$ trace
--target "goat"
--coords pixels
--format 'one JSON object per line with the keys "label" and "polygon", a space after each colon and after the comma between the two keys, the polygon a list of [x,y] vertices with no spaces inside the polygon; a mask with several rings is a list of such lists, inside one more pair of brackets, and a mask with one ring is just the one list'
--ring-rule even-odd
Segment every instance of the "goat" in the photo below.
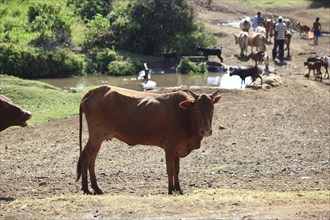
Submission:
{"label": "goat", "polygon": [[324,56],[312,56],[308,58],[307,57],[307,62],[311,62],[320,61],[322,62],[322,67],[323,65],[326,71],[324,75],[325,78],[327,75],[328,80],[329,78],[328,67],[329,65],[328,58]]}
{"label": "goat", "polygon": [[[308,74],[305,75],[305,77],[309,78],[310,72],[312,69],[313,71],[313,75],[314,73],[315,80],[320,79],[321,83],[322,81],[322,75],[321,71],[322,61],[317,61],[313,62],[304,62],[304,66],[308,66],[308,70],[309,70]],[[315,75],[315,70],[317,71]]]}
{"label": "goat", "polygon": [[255,65],[259,64],[263,64],[261,63],[265,62],[266,70],[268,70],[269,66],[269,57],[267,53],[262,51],[255,51],[257,52],[253,52],[247,56],[248,60],[251,59],[255,61]]}
{"label": "goat", "polygon": [[261,86],[262,88],[263,81],[261,75],[262,71],[257,65],[253,67],[249,67],[244,69],[234,69],[230,74],[230,76],[236,75],[240,77],[242,81],[241,84],[241,89],[243,85],[243,82],[245,85],[245,79],[250,76],[252,78],[252,82],[253,82],[258,78],[262,79],[261,80]]}
{"label": "goat", "polygon": [[297,25],[299,29],[300,34],[301,36],[304,31],[306,34],[310,31],[310,28],[306,25],[302,24],[301,25],[299,21],[297,24]]}

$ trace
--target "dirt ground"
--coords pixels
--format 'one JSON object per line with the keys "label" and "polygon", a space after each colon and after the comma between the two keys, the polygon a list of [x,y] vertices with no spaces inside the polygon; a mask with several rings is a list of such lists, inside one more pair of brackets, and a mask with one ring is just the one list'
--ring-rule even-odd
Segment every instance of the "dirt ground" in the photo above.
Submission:
{"label": "dirt ground", "polygon": [[[201,148],[181,160],[181,185],[185,196],[167,196],[167,179],[163,149],[145,146],[130,147],[116,140],[110,141],[103,144],[96,162],[96,170],[99,186],[106,194],[101,196],[92,196],[82,195],[80,184],[75,182],[76,166],[79,154],[78,137],[78,116],[48,122],[39,126],[6,130],[0,133],[1,168],[0,173],[0,219],[107,219],[128,218],[183,219],[187,218],[202,219],[330,219],[330,145],[330,96],[329,92],[330,80],[315,81],[313,77],[308,79],[303,76],[308,72],[302,63],[310,55],[330,55],[330,35],[324,35],[319,40],[319,45],[312,46],[312,42],[295,35],[292,40],[291,50],[292,56],[282,65],[271,62],[271,69],[281,77],[283,83],[279,86],[269,89],[223,90],[224,96],[216,107],[213,125],[213,135],[203,140]],[[199,10],[199,17],[206,23],[206,28],[217,34],[219,43],[223,48],[224,63],[228,65],[253,65],[252,61],[243,61],[238,59],[239,50],[232,35],[240,31],[236,28],[219,26],[218,23],[231,21],[247,15],[252,17],[256,11],[245,7],[222,1],[213,1],[211,11]],[[315,18],[303,9],[293,10],[262,12],[277,15],[291,14],[293,20],[302,20],[311,23]],[[195,92],[213,92],[213,88],[199,88]],[[85,122],[83,140],[86,141],[88,136]],[[322,23],[325,31],[329,31],[329,23]],[[270,53],[272,45],[268,44],[266,50]]]}

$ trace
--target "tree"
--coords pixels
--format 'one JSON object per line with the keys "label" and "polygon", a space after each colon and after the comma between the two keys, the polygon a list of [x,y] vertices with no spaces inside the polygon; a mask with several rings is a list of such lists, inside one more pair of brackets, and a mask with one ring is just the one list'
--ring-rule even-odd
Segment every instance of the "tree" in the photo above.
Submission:
{"label": "tree", "polygon": [[[201,27],[194,22],[194,13],[193,9],[186,0],[132,0],[128,1],[118,0],[114,2],[114,8],[109,16],[110,20],[110,25],[117,37],[117,47],[133,52],[142,54],[151,55],[159,54],[164,50],[182,50],[181,45],[177,43],[180,38],[201,31],[205,31]],[[197,42],[190,42],[193,44]]]}
{"label": "tree", "polygon": [[31,25],[31,31],[40,33],[39,37],[32,42],[38,46],[47,46],[45,47],[61,46],[65,47],[70,46],[71,42],[71,31],[70,24],[63,14],[61,14],[61,8],[58,6],[37,3],[39,4],[29,6],[28,16],[28,20]]}

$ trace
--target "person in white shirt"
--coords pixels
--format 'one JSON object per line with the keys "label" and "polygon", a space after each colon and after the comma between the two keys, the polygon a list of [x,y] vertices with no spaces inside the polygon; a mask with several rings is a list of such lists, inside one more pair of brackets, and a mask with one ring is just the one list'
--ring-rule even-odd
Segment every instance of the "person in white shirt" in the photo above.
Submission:
{"label": "person in white shirt", "polygon": [[286,35],[286,25],[283,21],[283,17],[279,15],[278,19],[278,23],[275,24],[275,30],[274,28],[275,33],[274,40],[274,46],[272,52],[272,56],[274,61],[275,60],[277,52],[277,48],[279,48],[279,57],[281,64],[284,60],[284,47]]}
{"label": "person in white shirt", "polygon": [[261,12],[257,12],[257,16],[256,14],[253,18],[252,26],[254,31],[256,31],[256,29],[258,26],[262,26],[262,28],[264,23],[264,19],[261,15]]}

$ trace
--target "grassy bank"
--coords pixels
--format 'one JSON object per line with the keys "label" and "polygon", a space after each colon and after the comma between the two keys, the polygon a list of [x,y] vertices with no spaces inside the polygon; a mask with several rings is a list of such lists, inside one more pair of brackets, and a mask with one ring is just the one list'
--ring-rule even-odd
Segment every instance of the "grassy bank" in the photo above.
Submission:
{"label": "grassy bank", "polygon": [[82,97],[88,89],[80,90],[75,93],[72,93],[50,85],[45,83],[36,81],[19,79],[20,78],[0,74],[0,94],[4,95],[12,99],[13,102],[19,106],[27,110],[32,112],[33,116],[31,120],[29,121],[29,125],[35,125],[40,124],[47,121],[51,119],[57,119],[76,114],[78,114],[79,110],[79,104]]}

